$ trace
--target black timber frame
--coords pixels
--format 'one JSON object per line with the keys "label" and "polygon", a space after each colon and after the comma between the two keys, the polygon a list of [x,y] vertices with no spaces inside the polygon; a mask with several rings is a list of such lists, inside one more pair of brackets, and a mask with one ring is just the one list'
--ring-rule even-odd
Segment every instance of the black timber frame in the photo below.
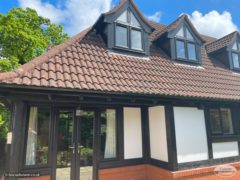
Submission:
{"label": "black timber frame", "polygon": [[[52,119],[56,118],[56,108],[59,107],[78,108],[80,104],[82,108],[87,107],[101,109],[105,107],[113,107],[117,108],[117,119],[123,119],[123,107],[140,107],[142,116],[143,158],[124,160],[123,124],[122,120],[118,121],[118,145],[119,147],[117,160],[111,161],[104,161],[97,163],[97,170],[102,169],[134,165],[143,164],[149,164],[163,168],[171,171],[175,171],[183,169],[193,168],[205,165],[207,166],[222,163],[239,161],[240,157],[234,157],[218,159],[214,159],[213,160],[211,142],[233,140],[240,141],[240,128],[236,129],[237,135],[234,137],[213,138],[209,132],[209,120],[205,118],[206,124],[209,149],[209,160],[203,161],[177,164],[177,158],[176,143],[174,123],[173,106],[197,107],[204,109],[205,115],[207,118],[207,107],[215,105],[230,106],[233,110],[233,119],[236,119],[240,114],[237,110],[240,106],[239,102],[208,101],[199,99],[181,99],[177,97],[145,96],[131,94],[127,95],[119,94],[110,94],[86,92],[68,92],[33,89],[2,88],[0,91],[3,97],[13,104],[13,116],[10,131],[14,132],[13,141],[8,155],[9,159],[9,165],[5,172],[39,173],[42,175],[52,175],[53,161],[51,158],[50,166],[42,167],[23,168],[22,166],[24,159],[22,155],[24,154],[24,136],[26,131],[27,113],[27,107],[32,104],[39,105],[48,105],[52,110]],[[148,114],[148,107],[156,106],[159,105],[165,105],[168,148],[169,163],[153,159],[150,158],[150,152]],[[53,125],[51,131],[55,131]]]}

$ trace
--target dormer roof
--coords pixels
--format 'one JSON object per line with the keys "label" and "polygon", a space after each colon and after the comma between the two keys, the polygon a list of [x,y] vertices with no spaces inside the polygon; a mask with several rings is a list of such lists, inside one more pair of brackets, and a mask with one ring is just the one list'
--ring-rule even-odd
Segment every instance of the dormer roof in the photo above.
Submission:
{"label": "dormer roof", "polygon": [[157,41],[160,38],[166,34],[176,30],[180,24],[184,21],[188,24],[192,31],[198,39],[199,39],[203,42],[205,42],[205,41],[202,37],[198,32],[191,22],[186,14],[183,14],[174,21],[169,25],[167,26],[162,30],[155,34],[155,36],[153,40],[153,41]]}
{"label": "dormer roof", "polygon": [[136,4],[133,0],[121,0],[119,3],[119,4],[109,11],[105,13],[104,14],[105,18],[106,17],[118,12],[121,8],[125,8],[123,7],[128,3],[132,4],[131,5],[135,10],[138,15],[144,23],[153,29],[154,29],[149,22],[142,13]]}
{"label": "dormer roof", "polygon": [[236,31],[234,32],[229,34],[223,37],[212,42],[207,44],[206,47],[207,53],[212,53],[220,50],[224,48],[226,48],[231,45],[236,41],[237,37],[240,37],[240,35],[238,31]]}

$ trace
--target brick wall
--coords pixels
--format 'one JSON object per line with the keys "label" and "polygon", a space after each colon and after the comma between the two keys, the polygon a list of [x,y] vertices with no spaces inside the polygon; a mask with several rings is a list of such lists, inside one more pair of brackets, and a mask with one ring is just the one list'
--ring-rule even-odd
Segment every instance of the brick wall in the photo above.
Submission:
{"label": "brick wall", "polygon": [[134,166],[124,167],[108,169],[99,170],[99,180],[134,180],[145,180],[146,178],[146,166],[148,165],[137,165],[139,166]]}
{"label": "brick wall", "polygon": [[[123,167],[99,170],[99,180],[154,180],[161,180],[159,179],[166,180],[227,180],[235,180],[240,179],[240,162],[236,163],[233,163],[227,164],[233,166],[237,169],[237,171],[233,176],[229,177],[224,177],[220,176],[214,172],[214,170],[217,166],[204,167],[200,168],[193,169],[173,172],[154,166],[150,165],[142,165]],[[18,180],[50,180],[50,176],[41,176],[43,177],[27,178],[21,178]]]}
{"label": "brick wall", "polygon": [[240,179],[240,162],[238,163],[234,163],[228,164],[233,166],[238,170],[235,174],[230,177],[226,177],[218,176],[220,175],[213,171],[217,166],[206,167],[180,171],[172,172],[155,166],[149,165],[141,165],[125,167],[116,168],[99,170],[99,180],[113,180],[111,179],[118,180],[160,180],[158,179],[167,180],[222,180],[233,180]]}
{"label": "brick wall", "polygon": [[50,180],[51,179],[50,176],[42,176],[40,177],[25,178],[20,178],[17,180]]}

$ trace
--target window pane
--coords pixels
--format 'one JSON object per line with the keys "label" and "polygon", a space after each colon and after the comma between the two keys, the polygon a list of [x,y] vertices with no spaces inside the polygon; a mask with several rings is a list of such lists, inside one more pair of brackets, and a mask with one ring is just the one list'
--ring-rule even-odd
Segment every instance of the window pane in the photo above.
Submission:
{"label": "window pane", "polygon": [[58,123],[57,134],[57,142],[56,140],[57,145],[56,158],[57,158],[56,167],[56,180],[70,179],[71,173],[72,158],[73,148],[72,150],[73,142],[73,131],[74,127],[73,123],[74,112],[72,111],[68,111],[60,110],[58,114],[58,118],[57,125]]}
{"label": "window pane", "polygon": [[219,110],[217,109],[210,109],[210,117],[211,127],[212,133],[222,133],[221,129],[220,118]]}
{"label": "window pane", "polygon": [[233,66],[236,68],[240,68],[239,62],[239,58],[238,54],[234,53],[232,53],[233,62]]}
{"label": "window pane", "polygon": [[119,46],[123,47],[127,47],[127,28],[125,27],[120,26],[116,26],[116,45]]}
{"label": "window pane", "polygon": [[221,108],[221,115],[222,119],[223,131],[224,133],[233,134],[233,128],[232,123],[231,110],[228,108]]}
{"label": "window pane", "polygon": [[105,159],[111,158],[115,158],[116,156],[116,133],[117,135],[116,128],[116,110],[112,109],[107,109],[106,111],[102,111],[101,114],[101,156]]}
{"label": "window pane", "polygon": [[237,46],[237,42],[236,44],[235,42],[232,49],[234,50],[238,50]]}
{"label": "window pane", "polygon": [[118,16],[120,17],[116,20],[127,23],[127,11],[124,11],[121,15],[122,16]]}
{"label": "window pane", "polygon": [[184,42],[183,41],[179,41],[177,40],[176,44],[177,48],[176,46],[177,52],[177,58],[185,58],[183,59],[187,58],[185,56],[185,51]]}
{"label": "window pane", "polygon": [[190,40],[194,40],[192,35],[191,34],[187,28],[186,31],[186,38]]}
{"label": "window pane", "polygon": [[191,60],[196,60],[196,49],[194,44],[188,43],[188,58]]}
{"label": "window pane", "polygon": [[184,37],[184,33],[183,28],[182,26],[176,35],[180,37]]}
{"label": "window pane", "polygon": [[26,165],[34,165],[47,164],[48,160],[48,151],[49,129],[50,115],[50,111],[45,109],[43,109],[36,107],[32,107],[30,108],[29,117],[28,131],[27,142],[26,161]]}
{"label": "window pane", "polygon": [[135,30],[132,29],[131,32],[131,48],[134,49],[138,49],[142,50],[142,36],[141,31]]}
{"label": "window pane", "polygon": [[139,28],[140,25],[138,21],[132,12],[130,12],[130,21],[131,19],[130,23],[131,25],[138,26]]}

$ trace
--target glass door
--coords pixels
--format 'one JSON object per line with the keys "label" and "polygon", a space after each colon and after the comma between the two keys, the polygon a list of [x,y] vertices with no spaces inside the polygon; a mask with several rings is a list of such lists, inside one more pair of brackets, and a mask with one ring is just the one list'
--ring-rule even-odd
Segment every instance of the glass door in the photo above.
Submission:
{"label": "glass door", "polygon": [[80,173],[78,179],[83,180],[93,180],[94,170],[93,161],[94,163],[94,129],[95,115],[95,111],[89,111],[81,110],[80,116],[79,119],[79,131],[78,135],[79,151],[79,156],[78,161]]}
{"label": "glass door", "polygon": [[[94,156],[94,146],[95,118],[96,114],[95,111],[89,110],[76,110],[81,113],[78,113],[74,110],[59,110],[57,114],[56,129],[56,155],[55,159],[56,163],[56,170],[54,176],[56,180],[91,180],[95,179],[95,175]],[[75,117],[75,113],[77,114]]]}
{"label": "glass door", "polygon": [[56,180],[67,180],[74,179],[74,173],[75,175],[74,168],[74,162],[75,156],[74,158],[75,153],[74,140],[75,140],[74,133],[74,127],[76,123],[75,121],[74,123],[74,111],[69,111],[61,110],[58,112],[57,127],[57,136],[56,141],[57,139],[56,145],[57,143],[56,154]]}

